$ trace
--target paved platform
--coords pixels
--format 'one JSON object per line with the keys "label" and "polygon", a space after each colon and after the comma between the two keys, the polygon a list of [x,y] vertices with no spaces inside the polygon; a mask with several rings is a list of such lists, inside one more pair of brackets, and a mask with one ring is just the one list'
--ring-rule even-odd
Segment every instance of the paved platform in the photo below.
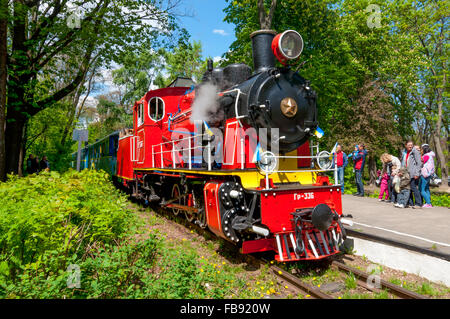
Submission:
{"label": "paved platform", "polygon": [[392,203],[379,202],[378,199],[365,197],[363,198],[345,194],[342,198],[344,215],[351,214],[354,218],[347,218],[354,222],[353,226],[346,226],[346,228],[410,244],[419,247],[429,249],[446,254],[450,254],[450,209],[445,207],[434,207],[430,209],[395,208]]}

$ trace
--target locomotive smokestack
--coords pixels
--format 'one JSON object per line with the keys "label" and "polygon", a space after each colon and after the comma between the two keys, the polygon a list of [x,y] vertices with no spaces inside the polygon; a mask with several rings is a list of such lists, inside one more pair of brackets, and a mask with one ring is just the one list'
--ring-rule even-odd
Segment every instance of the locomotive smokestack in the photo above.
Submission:
{"label": "locomotive smokestack", "polygon": [[267,70],[267,69],[275,67],[275,57],[272,51],[271,46],[273,40],[276,34],[276,32],[272,30],[260,30],[253,32],[250,36],[252,40],[253,56],[253,60],[255,73],[258,73]]}

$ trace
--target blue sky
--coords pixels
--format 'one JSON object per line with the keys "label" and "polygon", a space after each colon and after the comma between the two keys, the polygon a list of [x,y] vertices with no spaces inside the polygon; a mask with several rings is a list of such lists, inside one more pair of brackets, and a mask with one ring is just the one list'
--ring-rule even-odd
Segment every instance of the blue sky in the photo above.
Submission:
{"label": "blue sky", "polygon": [[184,17],[180,19],[183,26],[187,29],[191,36],[191,40],[201,41],[203,49],[203,57],[213,57],[222,56],[228,49],[231,43],[235,40],[234,31],[234,25],[223,22],[225,15],[223,10],[227,5],[226,0],[186,0],[183,5],[195,16],[191,17]]}
{"label": "blue sky", "polygon": [[[182,17],[179,21],[183,27],[187,29],[191,36],[191,41],[195,40],[202,42],[202,52],[203,58],[209,57],[214,58],[221,57],[224,53],[228,51],[230,45],[235,40],[234,31],[234,25],[223,22],[225,15],[223,10],[227,5],[226,0],[184,0],[179,10],[182,11],[185,9],[193,16],[189,17]],[[110,79],[104,83],[99,85],[99,89],[93,93],[93,97],[106,93],[111,90],[113,86]]]}

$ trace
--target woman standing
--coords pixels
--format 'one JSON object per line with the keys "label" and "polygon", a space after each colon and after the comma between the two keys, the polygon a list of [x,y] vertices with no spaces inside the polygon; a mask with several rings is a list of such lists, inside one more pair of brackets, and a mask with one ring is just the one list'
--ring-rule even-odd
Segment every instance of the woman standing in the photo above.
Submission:
{"label": "woman standing", "polygon": [[430,192],[429,187],[431,176],[435,171],[435,167],[434,162],[435,153],[433,152],[428,144],[423,144],[421,147],[423,166],[421,170],[421,174],[419,188],[425,204],[421,207],[426,208],[432,208],[431,201],[431,196]]}
{"label": "woman standing", "polygon": [[392,155],[385,153],[381,155],[381,160],[383,164],[383,168],[381,173],[382,175],[387,172],[390,178],[389,181],[388,188],[389,194],[389,198],[391,202],[396,203],[397,201],[397,194],[395,191],[393,184],[393,179],[398,173],[401,167],[401,164],[400,159]]}

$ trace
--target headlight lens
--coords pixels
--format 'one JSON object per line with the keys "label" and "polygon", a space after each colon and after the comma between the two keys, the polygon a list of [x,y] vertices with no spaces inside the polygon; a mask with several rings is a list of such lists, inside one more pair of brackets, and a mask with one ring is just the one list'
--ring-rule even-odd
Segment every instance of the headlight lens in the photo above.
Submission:
{"label": "headlight lens", "polygon": [[271,151],[267,151],[263,153],[262,152],[260,160],[256,163],[261,172],[265,174],[270,174],[274,173],[277,167],[277,158],[274,153],[270,152]]}
{"label": "headlight lens", "polygon": [[317,155],[317,162],[319,167],[323,170],[327,170],[331,168],[333,163],[332,162],[332,155],[327,151],[322,151],[318,154]]}
{"label": "headlight lens", "polygon": [[279,43],[279,47],[282,54],[288,59],[295,59],[299,57],[302,52],[303,48],[303,40],[301,36],[298,32],[292,30],[288,30],[283,33],[280,38]]}

